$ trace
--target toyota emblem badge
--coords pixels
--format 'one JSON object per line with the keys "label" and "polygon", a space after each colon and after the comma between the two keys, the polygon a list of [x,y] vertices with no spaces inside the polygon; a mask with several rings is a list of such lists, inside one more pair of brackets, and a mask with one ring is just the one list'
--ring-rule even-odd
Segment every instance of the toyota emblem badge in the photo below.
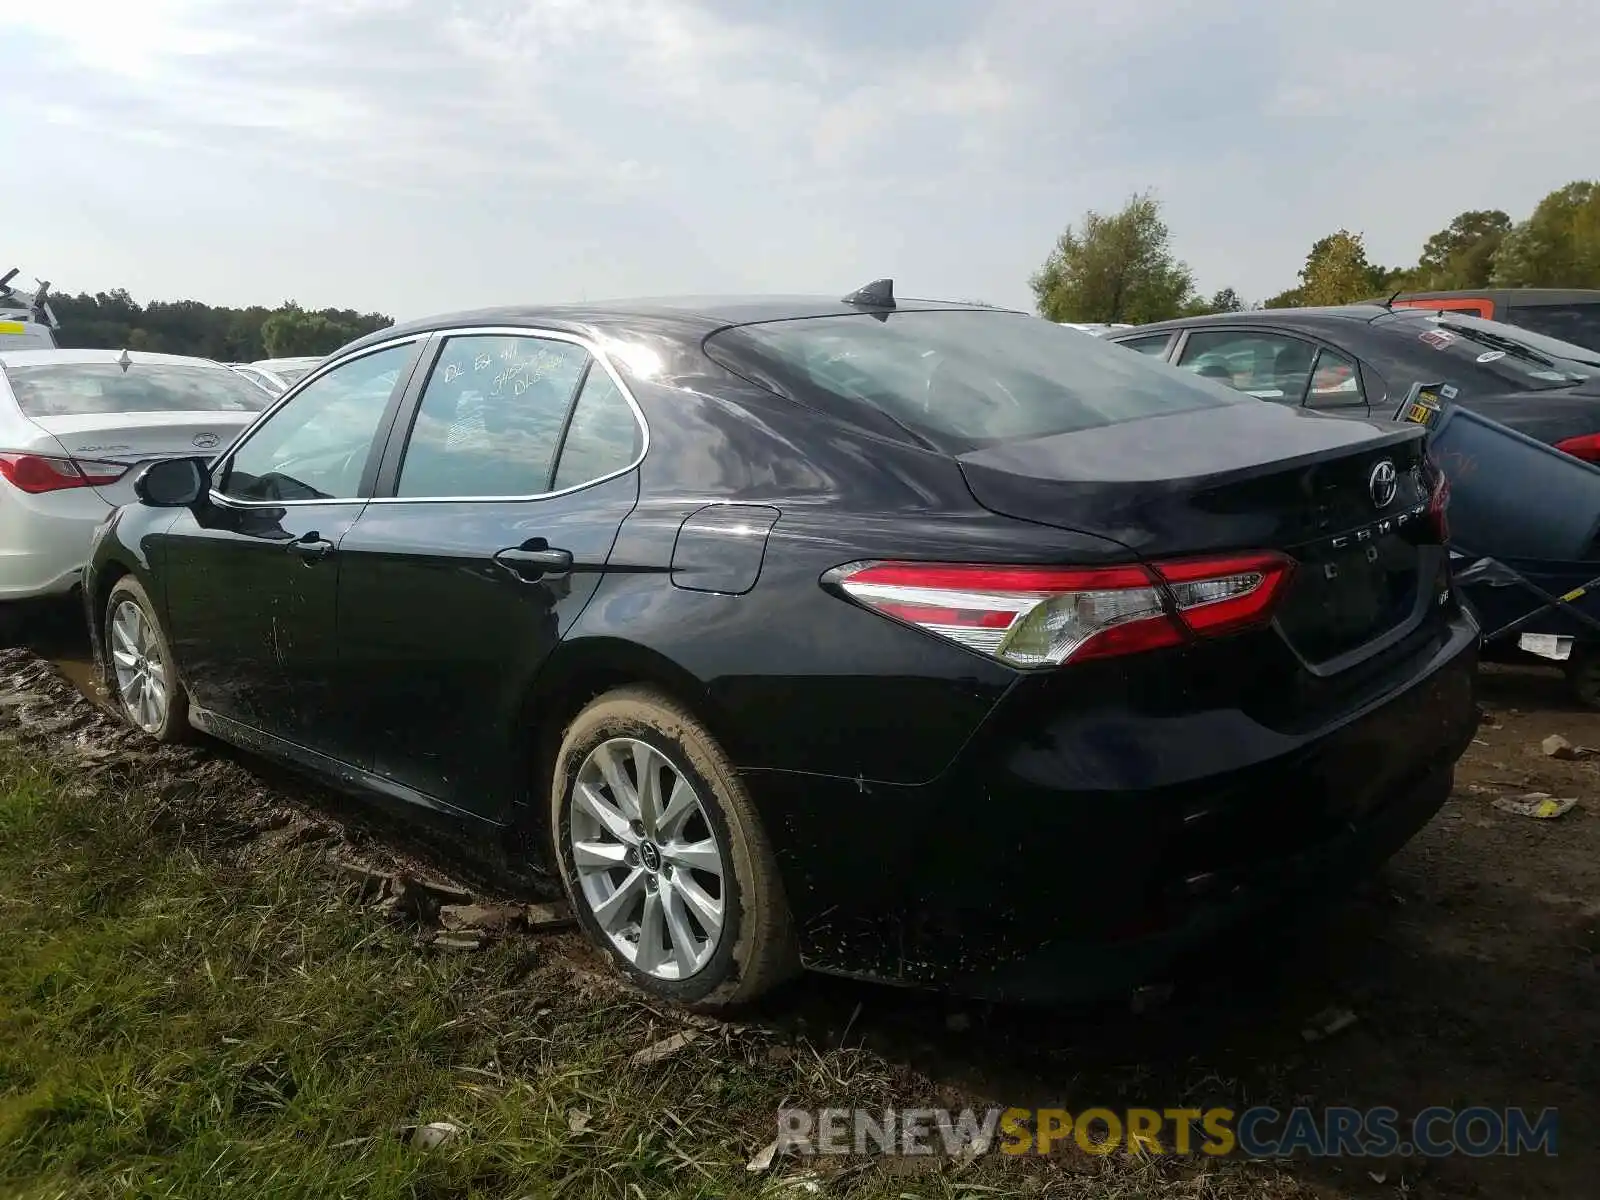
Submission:
{"label": "toyota emblem badge", "polygon": [[1373,467],[1369,476],[1369,493],[1374,507],[1381,510],[1392,504],[1396,497],[1398,489],[1397,471],[1392,461],[1386,459],[1380,461]]}

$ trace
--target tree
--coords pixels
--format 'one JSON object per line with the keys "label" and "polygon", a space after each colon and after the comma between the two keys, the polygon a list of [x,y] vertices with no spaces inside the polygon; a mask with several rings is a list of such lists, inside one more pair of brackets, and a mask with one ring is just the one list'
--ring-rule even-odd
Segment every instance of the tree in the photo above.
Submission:
{"label": "tree", "polygon": [[1363,235],[1341,229],[1314,243],[1300,274],[1301,284],[1298,290],[1298,304],[1306,306],[1342,305],[1368,298],[1381,289],[1390,273],[1367,262]]}
{"label": "tree", "polygon": [[1493,276],[1496,256],[1504,238],[1512,226],[1511,218],[1501,210],[1470,210],[1459,214],[1443,229],[1431,236],[1425,244],[1417,267],[1410,277],[1409,284],[1419,290],[1450,290],[1487,287]]}
{"label": "tree", "polygon": [[[241,309],[212,306],[196,301],[136,303],[123,289],[108,292],[52,295],[51,304],[61,324],[57,342],[64,347],[151,350],[229,361],[252,361],[269,353],[264,330],[275,311],[259,305]],[[393,319],[381,313],[362,314],[349,309],[326,309],[310,314],[291,302],[278,309],[299,315],[279,322],[276,345],[293,347],[284,354],[323,354],[369,332],[393,325]]]}
{"label": "tree", "polygon": [[333,309],[309,313],[290,301],[266,318],[261,327],[261,339],[267,358],[325,355],[368,332],[359,319],[351,320],[354,314],[342,314]]}
{"label": "tree", "polygon": [[1108,216],[1092,210],[1086,213],[1078,229],[1068,226],[1040,270],[1029,280],[1041,315],[1055,321],[1141,324],[1176,317],[1193,292],[1193,277],[1187,265],[1175,259],[1169,247],[1170,236],[1157,200],[1146,193],[1133,195],[1121,211]]}
{"label": "tree", "polygon": [[1233,287],[1226,287],[1217,291],[1208,299],[1198,295],[1190,297],[1183,306],[1180,315],[1188,317],[1244,311],[1247,306]]}
{"label": "tree", "polygon": [[1233,287],[1224,287],[1213,294],[1209,306],[1211,312],[1222,313],[1240,312],[1245,310],[1246,305]]}
{"label": "tree", "polygon": [[1576,181],[1546,195],[1527,220],[1506,232],[1494,257],[1492,280],[1499,287],[1600,288],[1600,182]]}

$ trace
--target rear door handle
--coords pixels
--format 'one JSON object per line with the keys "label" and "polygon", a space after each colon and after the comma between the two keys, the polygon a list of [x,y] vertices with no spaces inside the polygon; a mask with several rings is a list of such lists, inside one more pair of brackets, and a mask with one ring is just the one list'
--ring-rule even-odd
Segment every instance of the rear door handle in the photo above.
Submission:
{"label": "rear door handle", "polygon": [[546,574],[567,572],[571,569],[574,561],[570,551],[541,545],[534,546],[526,545],[510,548],[501,551],[494,556],[496,561],[523,579],[535,579]]}
{"label": "rear door handle", "polygon": [[320,537],[319,533],[311,532],[289,543],[289,549],[309,563],[319,561],[333,549],[333,543]]}

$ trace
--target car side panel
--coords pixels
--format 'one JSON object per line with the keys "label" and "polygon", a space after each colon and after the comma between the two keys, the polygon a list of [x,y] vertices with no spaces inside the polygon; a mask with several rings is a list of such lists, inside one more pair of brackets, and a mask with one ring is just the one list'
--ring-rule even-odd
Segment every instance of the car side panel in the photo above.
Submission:
{"label": "car side panel", "polygon": [[[880,558],[962,561],[1125,562],[1132,552],[1112,541],[999,517],[977,506],[953,460],[933,452],[848,431],[790,402],[756,393],[736,407],[703,393],[638,385],[634,387],[651,428],[652,448],[641,466],[641,501],[622,524],[603,581],[551,665],[554,679],[578,671],[585,656],[602,663],[624,642],[660,663],[695,693],[684,698],[718,715],[711,722],[737,764],[914,783],[936,776],[1018,674],[1012,669],[856,606],[822,588],[823,573],[853,561]],[[680,579],[719,568],[722,556],[709,538],[677,542],[681,526],[712,496],[776,509],[756,584],[743,596],[691,589],[671,582],[675,545]],[[924,737],[904,737],[908,725],[925,731]]]}

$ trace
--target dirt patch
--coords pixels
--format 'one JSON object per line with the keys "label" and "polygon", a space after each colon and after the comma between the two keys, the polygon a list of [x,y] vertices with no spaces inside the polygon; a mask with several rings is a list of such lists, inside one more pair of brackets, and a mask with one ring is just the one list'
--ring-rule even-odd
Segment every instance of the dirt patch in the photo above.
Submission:
{"label": "dirt patch", "polygon": [[[1327,1196],[1566,1196],[1588,1194],[1600,1166],[1600,1148],[1586,1135],[1600,1120],[1600,760],[1545,757],[1539,743],[1553,733],[1578,746],[1600,746],[1600,715],[1571,709],[1555,676],[1499,670],[1485,674],[1482,692],[1489,719],[1460,767],[1454,796],[1435,820],[1358,896],[1328,908],[1285,914],[1272,926],[1221,948],[1203,967],[1129,1003],[1043,1013],[964,1006],[936,997],[812,977],[772,998],[752,1023],[799,1046],[863,1046],[935,1091],[903,1101],[1111,1107],[1389,1106],[1406,1115],[1434,1105],[1560,1109],[1560,1155],[1383,1163],[1348,1159],[1301,1166],[1302,1177]],[[74,770],[108,795],[133,786],[160,796],[162,817],[185,835],[243,864],[263,855],[315,852],[348,883],[352,902],[414,904],[418,931],[429,931],[442,908],[476,903],[494,916],[480,928],[448,930],[439,953],[471,953],[487,938],[527,938],[570,965],[574,987],[614,995],[619,986],[575,933],[530,932],[511,907],[539,897],[514,882],[486,886],[473,879],[461,850],[373,816],[371,810],[210,744],[198,749],[158,747],[91,705],[51,667],[26,651],[0,652],[0,735]],[[1557,820],[1538,820],[1496,809],[1494,799],[1533,792],[1579,800]],[[1320,1041],[1305,1038],[1331,1012],[1355,1017]]]}

